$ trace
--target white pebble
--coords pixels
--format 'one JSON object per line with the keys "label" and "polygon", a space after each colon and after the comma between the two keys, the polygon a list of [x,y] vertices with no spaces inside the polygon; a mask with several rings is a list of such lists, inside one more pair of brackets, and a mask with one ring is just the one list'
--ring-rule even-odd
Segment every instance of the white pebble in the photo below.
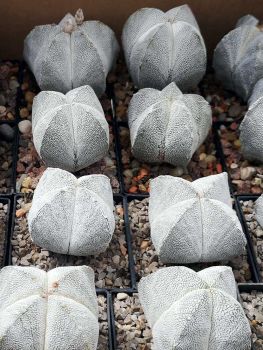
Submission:
{"label": "white pebble", "polygon": [[30,133],[32,128],[32,124],[31,121],[27,120],[22,120],[24,121],[20,121],[18,125],[19,130],[22,134],[26,134]]}

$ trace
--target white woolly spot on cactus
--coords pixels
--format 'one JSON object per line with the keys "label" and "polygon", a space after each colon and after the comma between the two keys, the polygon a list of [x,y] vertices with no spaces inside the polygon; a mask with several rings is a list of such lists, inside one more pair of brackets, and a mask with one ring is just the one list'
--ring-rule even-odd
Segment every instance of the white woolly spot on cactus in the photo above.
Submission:
{"label": "white woolly spot on cactus", "polygon": [[[94,271],[88,266],[68,267],[60,267],[47,272],[34,267],[19,267],[9,266],[2,269],[0,273],[0,328],[1,350],[17,349],[21,350],[34,349],[40,350],[45,349],[86,349],[93,350],[97,349],[99,331],[98,316],[98,307],[94,281]],[[50,286],[58,282],[59,286],[50,294]]]}
{"label": "white woolly spot on cactus", "polygon": [[230,267],[218,266],[207,268],[197,273],[189,268],[177,266],[164,268],[146,277],[142,278],[138,285],[139,297],[147,319],[152,328],[154,344],[154,349],[170,350],[176,348],[206,350],[210,349],[247,350],[251,349],[251,332],[249,323],[241,306],[237,299],[236,286],[233,273]]}
{"label": "white woolly spot on cactus", "polygon": [[73,19],[69,18],[65,23],[63,28],[63,32],[71,34],[76,28],[76,23]]}
{"label": "white woolly spot on cactus", "polygon": [[28,217],[29,230],[33,241],[38,245],[53,252],[81,256],[85,256],[97,254],[106,250],[112,237],[115,226],[115,221],[113,213],[113,195],[109,179],[103,175],[89,175],[78,178],[62,169],[48,168],[43,174],[35,190],[32,205]]}
{"label": "white woolly spot on cactus", "polygon": [[196,20],[191,10],[186,4],[172,9],[165,13],[158,9],[152,8],[142,8],[131,15],[126,22],[122,34],[122,40],[126,62],[133,81],[139,88],[150,87],[161,89],[174,81],[184,92],[196,86],[202,78],[205,73],[206,67],[206,48]]}
{"label": "white woolly spot on cactus", "polygon": [[244,252],[246,241],[241,225],[235,212],[232,208],[232,204],[228,184],[228,180],[226,172],[218,175],[213,175],[190,182],[183,179],[170,176],[160,176],[151,181],[150,185],[151,189],[149,203],[149,220],[151,228],[151,238],[158,254],[162,262],[171,263],[185,263],[208,262],[228,260]]}

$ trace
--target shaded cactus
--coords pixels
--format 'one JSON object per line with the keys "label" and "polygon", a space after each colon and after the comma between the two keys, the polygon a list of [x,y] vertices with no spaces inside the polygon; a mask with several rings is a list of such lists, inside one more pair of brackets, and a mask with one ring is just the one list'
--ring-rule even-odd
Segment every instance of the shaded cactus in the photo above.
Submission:
{"label": "shaded cactus", "polygon": [[63,170],[51,168],[48,168],[43,174],[34,193],[32,205],[28,217],[29,230],[31,234],[33,242],[42,247],[51,251],[64,254],[83,256],[93,255],[105,251],[108,246],[113,234],[115,226],[115,221],[113,213],[113,196],[110,181],[105,175],[92,175],[84,176],[78,179],[73,175]]}
{"label": "shaded cactus", "polygon": [[130,16],[125,24],[122,35],[122,41],[127,65],[133,81],[139,88],[150,87],[161,89],[168,85],[169,83],[174,82],[184,91],[188,90],[196,86],[202,78],[205,73],[206,67],[206,48],[197,23],[191,10],[186,4],[172,9],[165,13],[159,9],[151,8],[143,8],[137,11]]}
{"label": "shaded cactus", "polygon": [[263,39],[263,34],[260,28],[257,26],[259,22],[256,18],[250,15],[248,15],[241,18],[237,23],[236,28],[223,37],[223,38],[218,44],[214,53],[213,66],[215,70],[217,78],[222,82],[225,88],[233,91],[240,96],[246,101],[251,94],[254,86],[259,79],[263,77],[263,53],[262,49]]}
{"label": "shaded cactus", "polygon": [[246,244],[246,240],[236,213],[232,208],[232,204],[228,184],[227,173],[221,173],[223,174],[213,175],[190,182],[183,179],[170,176],[160,176],[151,181],[150,185],[151,189],[149,203],[149,220],[151,228],[151,237],[157,253],[160,257],[161,261],[169,263],[184,263],[207,262],[226,260],[243,253]]}
{"label": "shaded cactus", "polygon": [[84,168],[103,158],[107,153],[109,146],[109,127],[104,115],[102,107],[96,95],[90,86],[84,86],[73,90],[64,95],[58,92],[50,91],[42,91],[34,98],[32,112],[32,121],[33,139],[36,150],[47,166],[57,167],[74,172]]}
{"label": "shaded cactus", "polygon": [[186,166],[190,160],[193,154],[206,138],[212,123],[211,108],[204,98],[198,95],[191,94],[183,95],[173,82],[161,91],[149,88],[143,89],[136,93],[131,99],[128,112],[128,116],[131,138],[131,142],[132,150],[136,158],[141,161],[157,163],[166,162],[178,166]]}
{"label": "shaded cactus", "polygon": [[84,21],[82,10],[78,10],[74,18],[71,14],[67,14],[58,25],[41,25],[34,28],[27,36],[24,43],[24,58],[34,74],[38,84],[42,90],[53,90],[65,93],[74,88],[85,85],[90,85],[95,90],[96,94],[100,95],[105,91],[107,74],[113,66],[119,51],[119,47],[113,31],[107,26],[99,21]]}
{"label": "shaded cactus", "polygon": [[251,96],[249,100],[249,108],[245,116],[240,125],[240,136],[241,150],[245,158],[252,161],[256,161],[263,162],[263,149],[262,145],[263,139],[263,121],[262,117],[263,103],[263,78],[257,82],[254,88]]}
{"label": "shaded cactus", "polygon": [[205,350],[209,349],[246,350],[251,349],[251,330],[243,310],[237,299],[236,285],[231,268],[224,266],[215,266],[203,270],[197,273],[187,267],[170,267],[164,268],[146,277],[142,278],[138,285],[139,297],[147,319],[152,329],[155,350],[171,350],[175,349],[186,350]]}
{"label": "shaded cactus", "polygon": [[81,349],[97,350],[99,330],[98,317],[98,308],[94,280],[94,271],[88,266],[70,267],[60,267],[47,272],[34,267],[17,267],[9,266],[2,269],[0,273],[0,344],[1,350],[23,350],[34,349],[39,350],[70,349],[74,350]]}

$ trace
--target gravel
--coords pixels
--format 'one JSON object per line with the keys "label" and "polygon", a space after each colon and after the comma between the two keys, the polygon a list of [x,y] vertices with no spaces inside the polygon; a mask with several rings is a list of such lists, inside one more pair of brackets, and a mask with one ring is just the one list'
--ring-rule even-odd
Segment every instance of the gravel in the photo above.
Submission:
{"label": "gravel", "polygon": [[242,102],[241,99],[236,96],[231,92],[224,90],[221,83],[216,80],[214,74],[207,74],[204,78],[200,84],[200,88],[202,92],[202,94],[210,104],[212,109],[213,121],[218,122],[226,122],[239,121],[245,114],[247,109],[247,105]]}
{"label": "gravel", "polygon": [[31,199],[32,195],[28,194],[23,197],[18,199],[16,209],[16,216],[13,236],[11,241],[12,245],[12,265],[28,266],[32,265],[47,271],[58,266],[66,266],[87,265],[93,268],[95,273],[95,277],[96,287],[101,288],[108,287],[106,288],[116,287],[120,288],[125,287],[130,287],[130,278],[128,264],[128,259],[127,246],[124,231],[124,217],[122,204],[116,203],[115,208],[116,227],[113,237],[107,250],[97,256],[82,257],[61,255],[41,248],[33,243],[28,230],[27,219],[27,214],[31,206]]}
{"label": "gravel", "polygon": [[108,348],[108,334],[109,330],[108,327],[107,308],[107,300],[105,296],[103,295],[98,295],[97,297],[98,301],[99,313],[99,319],[98,317],[99,323],[99,338],[98,343],[97,350],[104,350]]}
{"label": "gravel", "polygon": [[[129,204],[129,210],[130,224],[132,236],[132,244],[137,276],[138,281],[142,277],[147,275],[167,265],[163,264],[159,259],[151,240],[150,235],[150,229],[148,215],[148,198],[141,200],[132,200]],[[232,267],[235,278],[238,283],[245,282],[251,282],[251,274],[246,253],[235,258],[231,262],[203,263],[184,265],[197,271],[198,271],[207,267],[215,265],[228,265]]]}
{"label": "gravel", "polygon": [[[118,293],[114,301],[114,308],[115,324],[117,345],[117,349],[122,349],[147,350],[152,348],[152,337],[151,330],[147,322],[142,309],[137,293],[132,294],[134,295],[129,295],[125,293]],[[120,299],[119,295],[124,294]]]}
{"label": "gravel", "polygon": [[127,127],[120,127],[121,155],[122,157],[123,173],[126,192],[133,193],[148,193],[149,187],[149,179],[162,175],[166,175],[179,176],[191,181],[201,177],[219,173],[222,172],[222,166],[219,160],[216,156],[215,146],[213,140],[212,131],[209,135],[203,145],[200,146],[193,156],[186,170],[180,167],[176,167],[168,164],[150,164],[142,163],[135,159],[131,150],[129,130]]}
{"label": "gravel", "polygon": [[233,186],[236,194],[252,193],[256,193],[260,194],[263,190],[263,165],[255,165],[244,159],[244,158],[240,150],[240,144],[238,128],[238,124],[234,122],[229,127],[221,125],[219,132],[224,153],[227,165]]}
{"label": "gravel", "polygon": [[10,193],[12,190],[13,185],[12,182],[12,167],[13,161],[12,157],[13,153],[12,148],[12,143],[0,140],[0,193]]}
{"label": "gravel", "polygon": [[6,120],[11,121],[15,120],[15,112],[17,93],[17,88],[19,87],[18,78],[18,74],[19,68],[18,63],[8,61],[4,62],[0,62],[0,120]]}
{"label": "gravel", "polygon": [[252,199],[248,201],[240,201],[247,225],[249,230],[249,233],[252,239],[254,250],[256,255],[257,261],[262,279],[263,281],[263,230],[261,226],[259,224],[256,219],[255,212],[255,203]]}
{"label": "gravel", "polygon": [[3,260],[5,252],[4,254],[4,252],[6,237],[6,233],[8,217],[7,215],[8,209],[8,204],[3,204],[1,201],[0,203],[0,267],[3,266],[4,261]]}
{"label": "gravel", "polygon": [[119,60],[116,67],[115,73],[110,75],[109,78],[110,82],[114,84],[114,92],[116,108],[116,117],[117,121],[127,121],[127,110],[131,99],[135,91],[134,86],[128,73],[126,66],[122,60]]}
{"label": "gravel", "polygon": [[252,291],[251,293],[241,293],[241,298],[244,310],[249,321],[251,326],[252,334],[252,341],[254,345],[255,350],[263,350],[263,292]]}

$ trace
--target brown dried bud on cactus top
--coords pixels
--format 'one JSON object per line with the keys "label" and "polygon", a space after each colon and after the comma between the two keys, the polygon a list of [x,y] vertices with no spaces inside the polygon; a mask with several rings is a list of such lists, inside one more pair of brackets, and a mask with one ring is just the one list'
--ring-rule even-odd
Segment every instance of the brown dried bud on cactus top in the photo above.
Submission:
{"label": "brown dried bud on cactus top", "polygon": [[84,15],[82,9],[79,8],[76,12],[75,17],[75,18],[77,25],[81,25],[83,23],[84,19]]}

